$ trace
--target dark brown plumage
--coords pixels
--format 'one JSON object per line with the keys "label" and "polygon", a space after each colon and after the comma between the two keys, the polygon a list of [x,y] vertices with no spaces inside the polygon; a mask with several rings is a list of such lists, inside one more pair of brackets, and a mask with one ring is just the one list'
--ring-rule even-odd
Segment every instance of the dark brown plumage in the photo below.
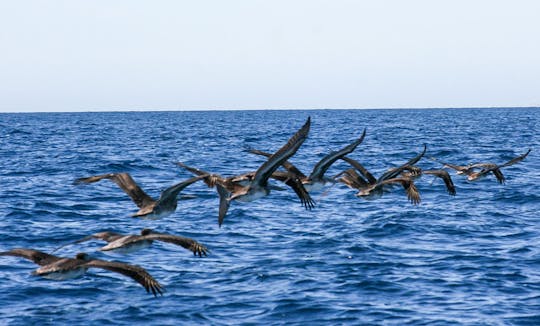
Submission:
{"label": "dark brown plumage", "polygon": [[[309,176],[307,176],[301,172],[298,168],[288,161],[284,161],[282,165],[290,174],[299,179],[308,191],[315,190],[322,188],[325,184],[330,182],[333,183],[335,182],[333,178],[328,178],[324,176],[326,172],[334,162],[355,150],[362,142],[366,134],[366,130],[365,128],[361,136],[350,144],[339,150],[328,154],[319,161],[314,167]],[[249,149],[248,152],[259,155],[269,157],[273,154],[255,149]]]}
{"label": "dark brown plumage", "polygon": [[0,256],[12,256],[21,257],[32,261],[41,266],[32,273],[35,275],[57,280],[63,280],[76,277],[82,275],[90,268],[100,268],[122,274],[133,279],[143,286],[147,292],[152,292],[154,296],[164,293],[162,287],[145,269],[138,266],[124,263],[92,259],[86,253],[80,253],[74,258],[64,258],[52,255],[36,250],[30,249],[18,248],[3,252],[0,252]]}
{"label": "dark brown plumage", "polygon": [[[206,256],[208,251],[206,247],[195,240],[190,238],[174,235],[159,233],[149,229],[142,229],[140,235],[126,235],[113,232],[101,232],[90,235],[67,245],[79,243],[93,239],[99,239],[108,242],[108,244],[100,249],[102,251],[107,251],[132,252],[151,245],[153,241],[161,241],[181,246],[190,251],[195,255]],[[65,247],[66,245],[64,245],[52,251],[54,252],[61,248]]]}
{"label": "dark brown plumage", "polygon": [[[531,148],[527,152],[512,159],[502,164],[486,163],[480,163],[470,164],[466,166],[455,165],[449,163],[441,162],[445,168],[449,168],[457,171],[456,174],[462,174],[467,175],[467,180],[474,181],[486,176],[491,173],[494,175],[499,183],[504,184],[506,180],[502,172],[501,173],[501,168],[507,167],[515,164],[525,159],[531,151]],[[437,159],[434,160],[438,161]]]}
{"label": "dark brown plumage", "polygon": [[136,217],[149,216],[164,216],[172,213],[177,209],[178,195],[179,193],[188,186],[204,178],[201,176],[197,176],[176,184],[168,188],[161,192],[160,198],[156,200],[148,195],[142,190],[128,173],[110,173],[108,174],[99,175],[76,179],[74,183],[77,184],[87,184],[97,182],[104,179],[110,180],[118,185],[132,200],[139,208],[139,211],[132,216]]}
{"label": "dark brown plumage", "polygon": [[[269,194],[271,189],[268,183],[268,179],[272,177],[280,165],[295,153],[307,138],[310,127],[310,117],[305,123],[278,151],[273,154],[253,173],[253,172],[227,178],[214,174],[207,175],[203,178],[206,184],[211,187],[216,186],[220,197],[220,205],[218,219],[218,224],[221,225],[228,210],[231,201],[235,200],[245,202],[252,201],[265,196]],[[306,208],[310,207],[313,203],[307,191],[295,189],[295,191]],[[201,175],[206,172],[193,168],[189,167],[182,163],[176,163],[180,166],[187,169],[197,175]],[[294,183],[294,187],[300,187],[295,178],[290,178],[286,181]],[[276,174],[276,178],[283,179],[283,176]]]}
{"label": "dark brown plumage", "polygon": [[344,155],[341,159],[350,164],[353,168],[344,171],[336,176],[337,180],[358,191],[357,196],[362,197],[366,197],[381,196],[385,187],[389,185],[396,184],[402,185],[406,192],[408,198],[411,203],[417,205],[421,200],[419,192],[411,178],[407,177],[399,176],[407,167],[411,166],[420,160],[426,152],[425,144],[423,151],[407,162],[395,168],[390,169],[377,179],[361,164],[357,161]]}

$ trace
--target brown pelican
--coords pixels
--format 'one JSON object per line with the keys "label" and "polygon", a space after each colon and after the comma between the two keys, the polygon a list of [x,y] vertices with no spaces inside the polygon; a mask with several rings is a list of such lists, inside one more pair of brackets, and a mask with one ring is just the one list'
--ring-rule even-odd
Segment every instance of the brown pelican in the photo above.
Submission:
{"label": "brown pelican", "polygon": [[445,170],[440,169],[436,170],[424,170],[416,166],[407,166],[401,174],[403,177],[408,178],[415,179],[423,175],[432,175],[436,177],[441,178],[444,182],[448,192],[450,195],[454,196],[456,193],[455,187],[449,173]]}
{"label": "brown pelican", "polygon": [[[217,174],[211,174],[207,172],[187,165],[181,162],[177,162],[176,164],[196,175],[205,176],[203,180],[210,188],[215,187],[218,183],[224,188],[226,192],[233,192],[235,188],[238,184],[242,186],[247,186],[253,179],[255,172],[251,172],[240,175],[228,177],[223,177]],[[310,195],[304,187],[300,179],[295,174],[286,172],[274,171],[270,177],[271,178],[282,182],[289,186],[296,193],[302,204],[306,209],[312,209],[315,204]],[[271,187],[281,191],[281,188],[272,186]]]}
{"label": "brown pelican", "polygon": [[[355,169],[349,169],[341,173],[333,178],[340,177],[338,180],[350,187],[359,190],[356,196],[370,198],[368,197],[382,196],[384,186],[395,184],[401,184],[406,191],[409,200],[414,204],[420,204],[420,195],[412,179],[407,177],[399,176],[406,168],[411,166],[418,162],[423,156],[428,148],[424,145],[423,151],[403,165],[391,169],[386,172],[377,179],[363,166],[357,161],[345,156],[340,158],[350,164]],[[359,175],[356,171],[360,173]]]}
{"label": "brown pelican", "polygon": [[228,210],[231,201],[236,200],[236,201],[247,202],[261,198],[269,194],[271,189],[267,181],[277,169],[284,162],[295,153],[307,138],[310,127],[310,117],[305,123],[278,151],[273,154],[257,169],[253,175],[247,174],[229,180],[232,182],[224,182],[222,178],[213,174],[207,179],[207,183],[211,186],[216,186],[220,197],[220,203],[218,219],[218,224],[221,225]]}
{"label": "brown pelican", "polygon": [[405,190],[408,198],[411,203],[417,205],[421,201],[419,193],[411,178],[401,177],[391,178],[384,180],[378,181],[366,170],[367,174],[361,173],[365,175],[370,175],[367,179],[372,181],[368,181],[358,174],[355,169],[348,169],[339,174],[339,178],[337,180],[345,184],[351,188],[359,190],[356,196],[360,197],[369,198],[382,196],[383,188],[388,185],[401,184]]}
{"label": "brown pelican", "polygon": [[470,164],[466,166],[461,166],[448,163],[440,162],[445,165],[442,167],[450,168],[456,170],[456,174],[462,174],[467,175],[467,181],[474,181],[486,176],[490,173],[493,173],[499,183],[504,184],[505,180],[506,180],[500,169],[504,167],[510,166],[515,164],[521,161],[527,157],[531,150],[530,148],[527,152],[510,160],[505,163],[499,165],[491,163],[482,163]]}
{"label": "brown pelican", "polygon": [[203,179],[204,176],[197,176],[176,184],[162,191],[160,197],[156,200],[149,196],[142,190],[128,173],[111,173],[107,174],[99,175],[89,177],[76,179],[74,183],[77,184],[85,183],[83,184],[93,183],[105,179],[109,179],[118,185],[132,200],[139,208],[139,211],[131,216],[138,217],[162,217],[173,213],[177,207],[178,196],[181,191],[188,186],[197,181]]}
{"label": "brown pelican", "polygon": [[93,234],[71,243],[59,247],[52,252],[54,252],[61,248],[71,244],[80,243],[93,239],[99,239],[108,242],[108,244],[100,249],[102,251],[112,251],[122,253],[129,253],[148,247],[155,241],[161,241],[175,244],[181,246],[199,256],[207,256],[207,248],[193,239],[174,235],[159,233],[149,229],[142,229],[140,235],[126,235],[113,232],[101,232]]}
{"label": "brown pelican", "polygon": [[[310,175],[308,176],[304,175],[301,171],[288,161],[283,162],[282,166],[290,173],[297,176],[303,184],[306,190],[310,191],[315,190],[319,190],[328,182],[334,183],[336,179],[325,177],[325,173],[335,161],[349,154],[355,150],[357,146],[361,144],[366,134],[366,130],[365,128],[361,136],[361,137],[338,151],[332,152],[321,159],[314,167]],[[254,149],[249,149],[248,152],[255,154],[269,157],[273,154]]]}
{"label": "brown pelican", "polygon": [[54,280],[64,280],[81,276],[90,268],[99,268],[122,274],[133,279],[142,285],[149,294],[150,290],[157,297],[157,293],[162,294],[162,286],[144,269],[138,266],[124,263],[92,259],[85,253],[78,253],[75,258],[64,258],[52,255],[36,250],[19,248],[3,252],[0,252],[0,256],[12,256],[21,257],[32,261],[42,267],[34,271],[32,275],[35,275]]}

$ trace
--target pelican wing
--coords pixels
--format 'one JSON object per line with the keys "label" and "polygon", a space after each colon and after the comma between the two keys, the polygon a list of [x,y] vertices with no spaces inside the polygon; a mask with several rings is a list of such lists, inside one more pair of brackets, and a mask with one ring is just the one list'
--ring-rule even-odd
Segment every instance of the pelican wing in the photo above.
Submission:
{"label": "pelican wing", "polygon": [[[300,178],[306,178],[306,177],[298,168],[288,161],[282,162],[282,166],[289,172],[296,175]],[[250,149],[247,151],[253,154],[260,155],[268,157],[270,157],[273,155],[270,153],[254,149]]]}
{"label": "pelican wing", "polygon": [[340,151],[333,152],[327,155],[322,159],[314,166],[313,170],[310,175],[310,180],[317,180],[322,179],[323,175],[334,162],[339,159],[349,154],[355,150],[357,146],[361,144],[364,138],[366,133],[366,128],[364,130],[360,138],[359,138],[350,144],[339,150]]}
{"label": "pelican wing", "polygon": [[340,173],[341,174],[337,175],[341,177],[337,180],[343,183],[349,187],[355,189],[364,189],[370,186],[370,184],[359,175],[355,170],[351,168]]}
{"label": "pelican wing", "polygon": [[54,250],[50,252],[53,253],[59,250],[60,249],[70,245],[84,242],[93,239],[98,239],[103,240],[107,242],[110,242],[115,240],[124,236],[124,235],[118,233],[112,232],[107,232],[109,231],[105,232],[101,232],[97,233],[84,237],[80,239],[60,246],[54,249]]}
{"label": "pelican wing", "polygon": [[454,170],[457,171],[458,174],[461,174],[460,173],[468,175],[472,173],[474,168],[475,167],[471,165],[467,166],[462,166],[449,163],[441,162],[443,164],[443,168],[449,168]]}
{"label": "pelican wing", "polygon": [[221,226],[229,208],[230,204],[229,197],[229,193],[221,184],[217,183],[216,186],[219,196],[220,201],[219,203],[218,224],[220,226]]}
{"label": "pelican wing", "polygon": [[304,125],[289,139],[287,143],[271,156],[266,162],[262,164],[256,172],[252,184],[259,186],[266,186],[267,181],[271,174],[290,157],[295,154],[307,137],[310,127],[310,119],[309,116]]}
{"label": "pelican wing", "polygon": [[344,157],[340,158],[348,163],[357,170],[366,178],[368,183],[371,184],[375,184],[377,183],[377,179],[364,167],[357,161],[353,159],[344,156]]}
{"label": "pelican wing", "polygon": [[177,162],[176,164],[197,176],[205,176],[203,180],[207,186],[211,188],[215,186],[216,182],[218,182],[222,181],[222,177],[216,174],[211,174],[205,171],[189,166],[188,166],[181,162]]}
{"label": "pelican wing", "polygon": [[470,167],[475,168],[482,168],[480,171],[475,174],[472,173],[468,175],[474,175],[474,179],[477,179],[486,175],[492,172],[495,176],[498,182],[502,184],[505,182],[505,178],[500,169],[499,170],[500,166],[497,165],[492,163],[476,163],[478,164],[474,164]]}
{"label": "pelican wing", "polygon": [[409,166],[415,165],[424,155],[427,149],[427,147],[424,143],[424,147],[423,151],[413,158],[404,164],[398,167],[392,169],[383,174],[378,180],[379,181],[383,181],[389,179],[395,178],[405,169]]}
{"label": "pelican wing", "polygon": [[75,184],[86,183],[93,183],[99,181],[103,179],[108,179],[112,181],[118,185],[132,200],[139,208],[142,208],[153,204],[155,200],[145,193],[137,184],[130,175],[129,173],[112,173],[106,174],[93,176],[84,178],[80,178],[75,180]]}
{"label": "pelican wing", "polygon": [[53,263],[62,259],[62,258],[36,250],[20,248],[15,248],[17,249],[12,249],[4,252],[0,252],[0,256],[12,256],[21,257],[30,260],[35,263],[41,266],[47,265]]}
{"label": "pelican wing", "polygon": [[164,190],[161,194],[159,201],[162,202],[166,201],[177,200],[178,194],[184,189],[188,186],[208,176],[209,175],[199,175],[201,176],[196,176],[176,184]]}
{"label": "pelican wing", "polygon": [[83,266],[90,268],[99,268],[122,274],[129,277],[133,279],[143,286],[149,294],[151,292],[156,296],[163,293],[162,286],[144,269],[138,266],[124,263],[99,260],[94,259],[84,263]]}
{"label": "pelican wing", "polygon": [[166,234],[156,233],[151,233],[145,236],[141,236],[138,240],[142,239],[147,240],[156,240],[174,244],[179,245],[188,250],[192,251],[194,255],[206,256],[208,251],[207,247],[201,244],[194,239],[180,236]]}
{"label": "pelican wing", "polygon": [[500,169],[495,169],[492,171],[495,176],[497,179],[499,183],[504,184],[505,182],[505,178]]}
{"label": "pelican wing", "polygon": [[309,193],[305,188],[298,175],[294,174],[290,172],[283,172],[275,171],[271,176],[272,178],[283,182],[293,189],[296,194],[300,200],[302,205],[307,209],[310,210],[315,207],[315,203]]}
{"label": "pelican wing", "polygon": [[377,187],[381,187],[388,184],[397,183],[401,184],[405,190],[408,198],[410,202],[414,205],[418,205],[421,201],[420,195],[418,190],[415,185],[412,179],[406,178],[390,178],[392,179],[388,179],[384,180],[377,185]]}
{"label": "pelican wing", "polygon": [[527,152],[515,158],[514,158],[503,164],[498,166],[500,168],[508,166],[510,166],[519,162],[526,158],[531,151],[531,149],[530,148]]}
{"label": "pelican wing", "polygon": [[426,174],[433,175],[442,179],[444,182],[446,186],[447,190],[450,195],[454,196],[456,193],[455,187],[451,178],[448,172],[444,170],[426,170],[421,173]]}

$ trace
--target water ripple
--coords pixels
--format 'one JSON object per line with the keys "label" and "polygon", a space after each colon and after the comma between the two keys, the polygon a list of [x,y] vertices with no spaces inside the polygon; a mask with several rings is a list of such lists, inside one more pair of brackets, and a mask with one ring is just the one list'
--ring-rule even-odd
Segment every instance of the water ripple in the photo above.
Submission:
{"label": "water ripple", "polygon": [[[138,253],[122,255],[98,251],[103,242],[93,241],[61,248],[59,255],[72,256],[82,250],[97,258],[127,262],[145,267],[166,289],[165,295],[154,299],[141,286],[119,274],[93,268],[80,279],[58,282],[31,276],[36,264],[14,257],[0,258],[1,291],[0,310],[1,321],[13,325],[100,324],[297,324],[500,325],[504,324],[535,325],[540,324],[540,244],[538,132],[540,109],[486,110],[443,110],[394,110],[86,113],[2,114],[0,125],[0,153],[1,157],[0,220],[1,251],[22,246],[47,251],[92,233],[107,230],[135,234],[145,227],[195,238],[210,249],[209,257],[200,258],[172,244],[158,243]],[[309,137],[291,161],[307,174],[318,159],[355,139],[367,127],[366,139],[352,155],[377,176],[388,168],[406,162],[427,144],[427,156],[458,164],[481,161],[502,162],[533,148],[525,162],[503,169],[507,182],[500,185],[491,177],[474,183],[452,173],[458,194],[449,197],[441,181],[425,177],[416,182],[423,199],[418,207],[411,205],[399,187],[375,200],[368,201],[354,196],[355,192],[339,184],[312,195],[318,206],[307,212],[289,191],[274,192],[268,197],[252,203],[233,203],[222,227],[217,227],[218,194],[201,183],[187,188],[175,214],[161,219],[137,219],[130,217],[138,208],[111,181],[82,186],[72,185],[75,179],[93,174],[128,171],[147,193],[156,198],[162,189],[191,176],[173,163],[179,161],[225,176],[256,170],[264,159],[244,153],[245,149],[277,150],[309,114],[313,122]],[[418,164],[425,169],[441,168],[441,163],[425,159]],[[337,161],[328,174],[334,175],[348,166]],[[231,128],[231,124],[258,127],[245,129]]]}

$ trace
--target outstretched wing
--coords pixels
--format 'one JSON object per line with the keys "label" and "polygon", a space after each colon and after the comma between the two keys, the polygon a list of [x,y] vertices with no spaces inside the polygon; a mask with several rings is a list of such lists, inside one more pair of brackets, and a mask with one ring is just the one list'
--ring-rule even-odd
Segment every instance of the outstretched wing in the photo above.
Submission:
{"label": "outstretched wing", "polygon": [[444,170],[425,170],[421,173],[426,174],[433,175],[442,179],[444,182],[446,186],[447,190],[450,195],[454,196],[456,193],[455,187],[451,178],[448,172]]}
{"label": "outstretched wing", "polygon": [[506,179],[505,178],[500,169],[496,168],[490,171],[495,175],[495,176],[497,180],[500,184],[504,184]]}
{"label": "outstretched wing", "polygon": [[0,252],[0,256],[12,256],[21,257],[32,261],[37,264],[41,266],[47,265],[62,259],[62,258],[36,250],[20,248],[16,248],[5,252]]}
{"label": "outstretched wing", "polygon": [[256,172],[252,183],[261,186],[265,186],[269,177],[270,177],[272,173],[290,157],[296,153],[296,152],[305,140],[307,138],[310,127],[310,119],[309,116],[304,125],[289,139],[287,143],[283,146],[269,158],[266,162],[262,164]]}
{"label": "outstretched wing", "polygon": [[209,175],[202,175],[194,177],[193,177],[189,179],[182,182],[176,184],[166,189],[162,192],[160,197],[159,202],[165,202],[173,200],[176,200],[179,193],[188,186],[208,176]]}
{"label": "outstretched wing", "polygon": [[344,156],[344,157],[340,158],[348,163],[357,170],[366,178],[368,183],[371,184],[375,184],[377,183],[377,179],[364,167],[357,161],[353,159]]}
{"label": "outstretched wing", "polygon": [[275,171],[271,176],[272,178],[283,182],[293,189],[296,194],[300,200],[302,205],[307,209],[310,210],[315,207],[315,203],[309,193],[305,188],[299,177],[295,174],[289,172],[285,172]]}
{"label": "outstretched wing", "polygon": [[139,208],[143,208],[152,204],[156,201],[148,195],[142,190],[128,173],[109,173],[111,174],[106,174],[77,179],[74,183],[76,184],[85,183],[93,183],[99,181],[103,179],[108,179],[112,181],[118,185],[132,200]]}
{"label": "outstretched wing", "polygon": [[414,205],[418,205],[421,201],[420,195],[418,190],[415,185],[412,179],[406,178],[392,178],[390,179],[386,179],[379,183],[377,187],[380,187],[387,184],[398,183],[402,185],[406,192],[408,198],[410,202]]}
{"label": "outstretched wing", "polygon": [[100,232],[82,238],[78,240],[62,245],[54,249],[54,250],[50,252],[53,253],[69,245],[80,243],[93,239],[100,239],[109,242],[113,241],[123,236],[123,235],[118,233],[112,232]]}
{"label": "outstretched wing", "polygon": [[123,263],[98,260],[93,259],[83,264],[83,266],[91,268],[91,267],[104,269],[125,275],[133,279],[143,286],[149,294],[151,292],[157,297],[157,293],[161,294],[163,293],[162,286],[144,269],[138,266]]}
{"label": "outstretched wing", "polygon": [[148,240],[156,240],[174,244],[179,245],[188,250],[192,251],[194,255],[205,256],[207,255],[208,249],[203,245],[191,238],[173,235],[157,233],[153,233],[140,237]]}
{"label": "outstretched wing", "polygon": [[185,169],[193,174],[197,176],[205,176],[203,180],[207,186],[211,188],[215,186],[216,182],[221,182],[222,178],[219,175],[215,174],[211,174],[207,172],[187,165],[181,162],[177,162],[176,164],[181,167]]}
{"label": "outstretched wing", "polygon": [[360,145],[365,137],[366,130],[365,128],[361,136],[361,137],[356,140],[338,151],[328,154],[315,165],[310,175],[310,180],[317,180],[322,178],[324,174],[333,163],[337,160],[354,151],[358,145]]}
{"label": "outstretched wing", "polygon": [[498,166],[500,168],[508,166],[510,166],[519,162],[526,158],[531,151],[531,149],[530,148],[527,152],[515,158],[514,158],[507,162],[503,164]]}
{"label": "outstretched wing", "polygon": [[427,149],[427,147],[424,143],[424,147],[423,151],[413,158],[404,164],[398,167],[392,169],[384,173],[378,180],[379,181],[383,181],[389,179],[396,178],[403,170],[409,166],[415,165],[424,155]]}
{"label": "outstretched wing", "polygon": [[219,183],[217,183],[216,186],[219,197],[220,202],[219,203],[218,224],[221,228],[221,226],[226,215],[229,207],[230,205],[230,201],[228,200],[229,196],[229,192]]}
{"label": "outstretched wing", "polygon": [[[306,177],[298,168],[288,161],[282,162],[282,166],[289,172],[296,175],[300,178],[306,178]],[[247,151],[253,154],[260,155],[268,157],[270,157],[273,155],[270,153],[254,149],[249,149]]]}
{"label": "outstretched wing", "polygon": [[370,185],[353,169],[348,169],[339,174],[340,178],[337,180],[343,183],[349,187],[355,189],[362,189],[367,187]]}

